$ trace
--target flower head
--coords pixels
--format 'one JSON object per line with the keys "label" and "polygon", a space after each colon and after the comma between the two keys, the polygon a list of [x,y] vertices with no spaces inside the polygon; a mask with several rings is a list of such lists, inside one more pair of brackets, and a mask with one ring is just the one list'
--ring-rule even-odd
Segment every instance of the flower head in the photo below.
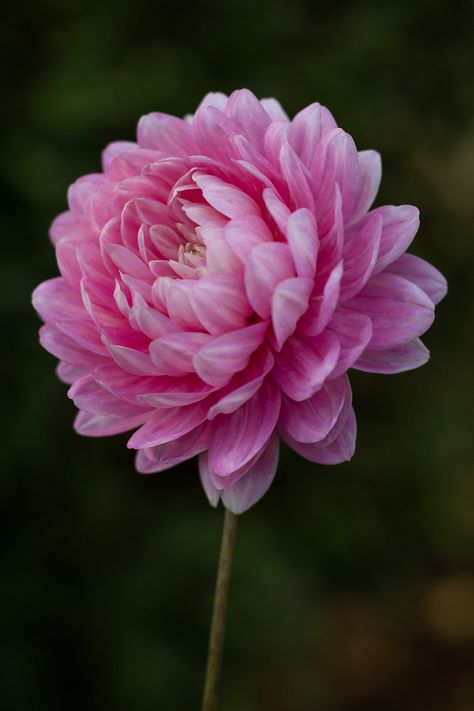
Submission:
{"label": "flower head", "polygon": [[102,154],[103,172],[80,177],[68,190],[69,210],[55,219],[51,231],[61,276],[43,283],[34,291],[34,306],[45,322],[40,335],[43,347],[60,359],[58,374],[70,387],[69,394],[79,409],[74,428],[83,435],[100,436],[135,430],[127,446],[137,450],[136,467],[143,474],[163,470],[198,454],[201,480],[211,504],[219,501],[238,514],[256,502],[269,487],[276,471],[280,438],[308,460],[329,465],[352,458],[357,430],[347,369],[380,373],[396,373],[425,364],[429,352],[418,339],[433,321],[434,306],[447,292],[443,275],[422,259],[405,253],[419,227],[418,209],[408,205],[371,208],[381,179],[381,159],[374,150],[358,151],[351,137],[338,127],[328,109],[313,103],[290,120],[275,99],[258,100],[250,91],[240,90],[229,96],[214,93],[205,97],[194,115],[183,119],[155,112],[139,119],[136,143],[111,143]]}

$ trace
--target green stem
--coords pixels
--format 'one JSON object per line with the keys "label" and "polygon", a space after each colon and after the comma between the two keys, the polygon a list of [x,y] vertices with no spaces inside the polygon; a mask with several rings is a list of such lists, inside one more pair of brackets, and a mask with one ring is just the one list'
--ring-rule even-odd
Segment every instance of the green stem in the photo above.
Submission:
{"label": "green stem", "polygon": [[217,694],[222,661],[226,616],[229,593],[229,587],[236,533],[237,516],[226,509],[225,513],[219,561],[212,619],[202,707],[202,711],[216,711],[217,705]]}

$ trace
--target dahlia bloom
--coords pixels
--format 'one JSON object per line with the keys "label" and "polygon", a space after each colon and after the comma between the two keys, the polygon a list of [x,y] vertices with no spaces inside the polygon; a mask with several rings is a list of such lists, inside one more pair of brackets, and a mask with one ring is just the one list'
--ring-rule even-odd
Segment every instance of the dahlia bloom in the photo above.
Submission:
{"label": "dahlia bloom", "polygon": [[127,445],[136,451],[136,469],[143,473],[162,471],[199,453],[199,471],[205,491],[213,506],[219,501],[236,514],[246,510],[268,490],[277,468],[280,438],[305,459],[326,465],[350,459],[355,448],[356,426],[348,369],[393,374],[423,365],[430,354],[418,338],[432,323],[435,305],[447,292],[444,277],[424,260],[405,252],[419,228],[418,209],[408,205],[371,208],[381,179],[381,157],[373,150],[358,151],[351,137],[338,127],[328,109],[313,103],[290,120],[275,99],[258,100],[250,91],[240,90],[228,97],[219,93],[206,96],[193,116],[182,119],[155,112],[139,119],[136,142],[112,142],[102,153],[103,172],[83,176],[68,189],[69,210],[57,217],[50,228],[61,276],[43,283],[34,291],[33,304],[45,323],[39,332],[42,345],[59,359],[58,376],[71,386],[68,393],[79,409],[74,428],[82,435],[101,436],[135,430]]}

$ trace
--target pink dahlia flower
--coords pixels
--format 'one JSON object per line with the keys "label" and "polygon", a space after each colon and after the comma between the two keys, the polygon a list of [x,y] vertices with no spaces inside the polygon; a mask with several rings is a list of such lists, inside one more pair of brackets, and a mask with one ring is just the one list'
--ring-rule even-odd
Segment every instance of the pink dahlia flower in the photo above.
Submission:
{"label": "pink dahlia flower", "polygon": [[70,386],[69,394],[79,409],[74,428],[82,435],[100,436],[135,430],[127,445],[136,451],[136,469],[143,473],[162,471],[199,453],[200,477],[210,502],[240,513],[255,503],[269,488],[277,467],[280,437],[306,460],[333,465],[352,458],[357,430],[347,370],[351,368],[378,373],[396,373],[425,364],[429,353],[418,337],[433,323],[434,306],[447,292],[444,276],[422,259],[405,253],[419,227],[418,209],[409,205],[371,208],[381,179],[381,156],[372,150],[358,152],[352,138],[338,126],[328,109],[313,103],[290,120],[275,99],[258,100],[250,91],[240,90],[229,96],[214,93],[205,97],[194,115],[181,119],[156,112],[143,117],[138,122],[137,142],[112,142],[102,154],[103,172],[82,177],[68,189],[69,210],[57,217],[50,228],[61,276],[43,283],[34,291],[33,304],[44,321],[40,343],[59,359],[58,376]]}

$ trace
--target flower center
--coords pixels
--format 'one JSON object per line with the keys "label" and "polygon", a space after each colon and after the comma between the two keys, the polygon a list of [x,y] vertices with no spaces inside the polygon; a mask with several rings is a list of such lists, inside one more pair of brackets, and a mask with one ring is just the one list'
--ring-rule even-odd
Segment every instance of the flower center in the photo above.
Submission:
{"label": "flower center", "polygon": [[187,242],[184,246],[180,245],[178,252],[178,261],[188,266],[193,267],[201,266],[205,264],[206,252],[206,247],[202,243],[192,242]]}

